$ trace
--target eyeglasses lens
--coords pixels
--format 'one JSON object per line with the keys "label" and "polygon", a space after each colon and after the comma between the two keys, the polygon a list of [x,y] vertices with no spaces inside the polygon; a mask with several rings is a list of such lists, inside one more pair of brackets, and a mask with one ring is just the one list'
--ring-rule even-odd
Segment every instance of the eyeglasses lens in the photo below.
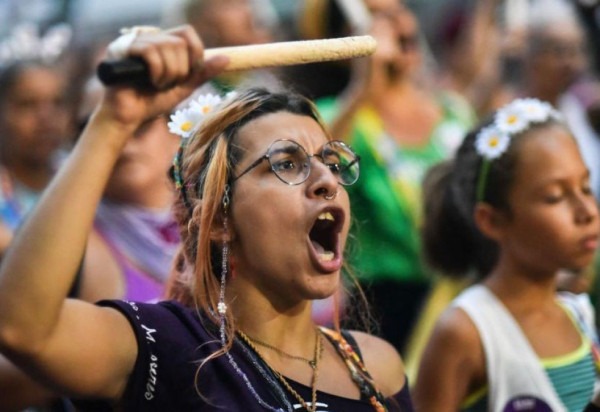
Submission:
{"label": "eyeglasses lens", "polygon": [[292,185],[299,184],[305,181],[310,172],[309,158],[305,150],[296,142],[280,140],[273,143],[270,148],[268,154],[268,158],[272,169],[281,181]]}
{"label": "eyeglasses lens", "polygon": [[328,166],[331,171],[342,185],[352,185],[358,180],[359,174],[359,163],[358,158],[354,152],[346,145],[342,142],[336,141],[332,141],[323,146],[321,155],[323,163]]}

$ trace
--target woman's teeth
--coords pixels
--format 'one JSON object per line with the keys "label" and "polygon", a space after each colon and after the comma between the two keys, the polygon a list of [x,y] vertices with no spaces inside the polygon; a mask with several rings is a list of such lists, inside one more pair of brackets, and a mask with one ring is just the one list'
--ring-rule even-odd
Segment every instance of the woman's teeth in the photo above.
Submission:
{"label": "woman's teeth", "polygon": [[326,252],[320,253],[320,260],[330,262],[328,261],[332,261],[334,259],[335,255],[333,252],[329,251],[324,251]]}
{"label": "woman's teeth", "polygon": [[335,220],[331,212],[323,212],[318,216],[318,220],[324,220],[335,221]]}

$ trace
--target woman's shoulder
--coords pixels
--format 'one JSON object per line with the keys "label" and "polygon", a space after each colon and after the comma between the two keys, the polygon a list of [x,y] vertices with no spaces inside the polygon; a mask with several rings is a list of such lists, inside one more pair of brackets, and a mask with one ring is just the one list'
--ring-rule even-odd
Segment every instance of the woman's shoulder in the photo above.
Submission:
{"label": "woman's shoulder", "polygon": [[480,342],[479,332],[475,324],[464,309],[455,305],[451,305],[443,311],[437,320],[434,327],[432,337],[443,342],[443,344],[451,344],[460,348],[464,348],[468,351],[472,347],[477,346]]}
{"label": "woman's shoulder", "polygon": [[[468,395],[469,387],[478,388],[485,384],[486,378],[485,356],[477,328],[463,309],[456,306],[450,306],[441,314],[436,323],[422,354],[413,393],[415,404],[434,410],[444,404],[450,409],[454,408],[458,409],[459,399],[463,399]],[[432,385],[437,385],[442,389],[435,400],[431,398],[430,393]]]}
{"label": "woman's shoulder", "polygon": [[485,356],[479,332],[475,324],[464,310],[457,306],[450,306],[440,315],[433,328],[431,335],[423,353],[419,371],[420,375],[424,367],[439,373],[439,365],[445,365],[446,371],[453,371],[453,379],[461,374],[471,374],[478,377],[485,375]]}
{"label": "woman's shoulder", "polygon": [[382,338],[363,332],[353,330],[348,332],[355,340],[359,348],[366,368],[374,380],[378,388],[385,397],[391,397],[400,391],[406,383],[405,368],[401,357],[393,345]]}

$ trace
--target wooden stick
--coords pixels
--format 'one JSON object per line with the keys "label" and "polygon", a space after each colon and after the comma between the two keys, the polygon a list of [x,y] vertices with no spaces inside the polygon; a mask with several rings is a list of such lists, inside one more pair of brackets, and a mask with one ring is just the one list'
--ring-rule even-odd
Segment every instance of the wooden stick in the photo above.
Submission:
{"label": "wooden stick", "polygon": [[[329,39],[296,41],[218,48],[206,49],[204,53],[204,59],[217,55],[227,55],[230,60],[224,71],[237,71],[278,66],[285,66],[327,61],[348,59],[370,55],[375,51],[376,41],[373,37],[366,35]],[[148,84],[148,69],[144,61],[139,58],[127,58],[122,60],[104,61],[98,66],[97,73],[100,80],[106,85],[110,85],[127,83]]]}
{"label": "wooden stick", "polygon": [[370,55],[375,51],[376,42],[373,37],[367,35],[340,38],[283,42],[230,47],[214,48],[205,50],[205,59],[217,55],[226,55],[231,60],[224,70],[229,71],[245,70],[268,67],[284,66],[354,58]]}

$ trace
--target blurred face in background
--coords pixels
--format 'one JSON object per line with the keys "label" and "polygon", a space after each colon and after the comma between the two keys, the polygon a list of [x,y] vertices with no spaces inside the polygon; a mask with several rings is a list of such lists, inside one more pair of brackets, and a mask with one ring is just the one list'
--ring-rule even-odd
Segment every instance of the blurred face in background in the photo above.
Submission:
{"label": "blurred face in background", "polygon": [[421,55],[418,42],[419,30],[418,20],[414,14],[402,1],[394,0],[366,0],[365,4],[371,13],[374,20],[374,25],[379,25],[387,34],[387,40],[384,46],[390,50],[395,49],[394,54],[396,57],[390,61],[390,73],[392,76],[399,75],[405,75],[413,73],[421,65]]}
{"label": "blurred face in background", "polygon": [[165,200],[170,201],[170,197],[164,194],[172,192],[173,186],[168,177],[168,172],[178,148],[180,139],[169,132],[166,117],[162,116],[149,121],[138,130],[133,138],[128,141],[119,158],[114,168],[105,191],[105,196],[113,201],[141,206],[161,208],[165,206]]}
{"label": "blurred face in background", "polygon": [[0,92],[3,96],[0,105],[0,133],[1,155],[4,160],[13,164],[18,163],[31,167],[45,167],[51,159],[52,155],[67,140],[70,129],[70,113],[67,107],[65,94],[66,82],[63,76],[58,72],[42,66],[31,66],[23,69],[14,78],[7,89]]}
{"label": "blurred face in background", "polygon": [[263,43],[271,40],[268,31],[258,28],[250,0],[196,0],[190,2],[188,9],[188,20],[201,36],[207,47],[221,47]]}
{"label": "blurred face in background", "polygon": [[536,83],[538,90],[546,90],[554,94],[560,94],[568,88],[586,68],[587,64],[585,52],[585,41],[584,34],[581,28],[573,24],[557,24],[531,34],[529,58],[530,71],[533,75],[529,81]]}

